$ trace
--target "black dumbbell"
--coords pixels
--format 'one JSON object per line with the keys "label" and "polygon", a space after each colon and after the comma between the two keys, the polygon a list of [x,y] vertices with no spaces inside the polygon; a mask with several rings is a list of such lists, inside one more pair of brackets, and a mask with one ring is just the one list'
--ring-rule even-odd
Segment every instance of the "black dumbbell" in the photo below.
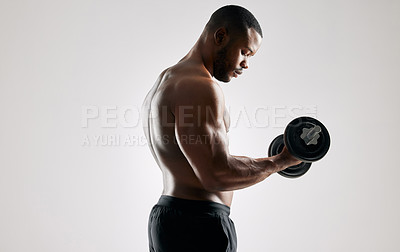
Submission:
{"label": "black dumbbell", "polygon": [[288,150],[293,156],[302,161],[302,163],[288,168],[282,171],[278,172],[282,176],[290,178],[296,178],[305,174],[311,168],[311,163],[319,160],[325,156],[329,149],[330,145],[330,137],[328,131],[324,125],[316,119],[309,117],[299,117],[290,122],[285,129],[284,134],[276,137],[271,143],[268,150],[268,156],[273,156],[278,154],[282,151],[284,146],[286,146]]}

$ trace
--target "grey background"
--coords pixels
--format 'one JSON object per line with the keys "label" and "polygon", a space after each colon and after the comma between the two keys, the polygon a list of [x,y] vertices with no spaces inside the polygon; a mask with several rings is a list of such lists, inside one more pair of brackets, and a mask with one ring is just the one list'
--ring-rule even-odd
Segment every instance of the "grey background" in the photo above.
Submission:
{"label": "grey background", "polygon": [[[196,41],[212,12],[228,2],[222,1],[39,1],[0,1],[0,103],[2,108],[0,138],[0,251],[80,252],[147,251],[147,216],[161,193],[161,175],[144,141],[138,111],[147,92],[161,71],[183,57]],[[291,181],[275,174],[260,184],[236,192],[232,208],[232,218],[236,225],[239,241],[239,251],[400,251],[398,236],[400,223],[398,145],[400,138],[399,130],[400,2],[385,0],[294,1],[250,1],[229,2],[242,5],[252,11],[260,22],[265,34],[262,47],[250,63],[250,69],[238,79],[222,85],[234,124],[229,132],[231,154],[264,157],[270,142],[294,116],[309,114],[323,121],[330,131],[332,139],[331,151],[324,159],[314,164],[306,176]],[[122,144],[123,139],[132,139],[129,145]],[[103,144],[93,141],[97,137],[104,139]],[[121,138],[118,145],[113,138]]]}

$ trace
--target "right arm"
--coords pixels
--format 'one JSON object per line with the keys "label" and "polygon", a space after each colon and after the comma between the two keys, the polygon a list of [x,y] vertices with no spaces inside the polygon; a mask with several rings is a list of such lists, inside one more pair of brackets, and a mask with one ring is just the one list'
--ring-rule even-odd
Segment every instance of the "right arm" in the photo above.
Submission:
{"label": "right arm", "polygon": [[252,158],[244,156],[234,156],[229,154],[227,134],[223,118],[225,106],[223,94],[218,84],[205,81],[198,81],[194,82],[183,85],[179,85],[183,88],[180,93],[185,94],[178,98],[174,107],[175,125],[175,134],[180,148],[193,169],[196,175],[206,190],[211,191],[229,191],[248,187],[262,181],[270,175],[274,173],[285,169],[288,167],[299,163],[299,161],[290,155],[286,149],[280,154],[275,156],[264,158]]}

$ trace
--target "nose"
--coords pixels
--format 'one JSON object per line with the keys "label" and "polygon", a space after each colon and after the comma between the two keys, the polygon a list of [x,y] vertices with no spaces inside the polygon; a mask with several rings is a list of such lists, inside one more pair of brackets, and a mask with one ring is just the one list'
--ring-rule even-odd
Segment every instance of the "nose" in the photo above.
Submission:
{"label": "nose", "polygon": [[247,69],[248,68],[248,64],[247,60],[243,60],[240,65],[243,69]]}

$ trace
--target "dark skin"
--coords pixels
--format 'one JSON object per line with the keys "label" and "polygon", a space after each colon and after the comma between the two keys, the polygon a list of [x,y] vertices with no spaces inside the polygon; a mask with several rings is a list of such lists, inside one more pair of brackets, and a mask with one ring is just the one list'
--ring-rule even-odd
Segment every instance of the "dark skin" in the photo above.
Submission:
{"label": "dark skin", "polygon": [[143,124],[146,137],[151,151],[163,174],[163,194],[185,199],[211,201],[231,206],[234,190],[246,188],[262,181],[272,174],[285,169],[301,162],[289,153],[286,148],[279,154],[271,157],[257,158],[230,155],[228,145],[229,116],[225,108],[224,95],[216,79],[228,83],[232,78],[237,77],[247,68],[249,58],[255,54],[261,45],[262,38],[253,28],[247,29],[247,34],[229,34],[223,26],[212,30],[205,29],[197,42],[187,55],[175,65],[162,72],[155,84],[147,95],[143,105]]}

